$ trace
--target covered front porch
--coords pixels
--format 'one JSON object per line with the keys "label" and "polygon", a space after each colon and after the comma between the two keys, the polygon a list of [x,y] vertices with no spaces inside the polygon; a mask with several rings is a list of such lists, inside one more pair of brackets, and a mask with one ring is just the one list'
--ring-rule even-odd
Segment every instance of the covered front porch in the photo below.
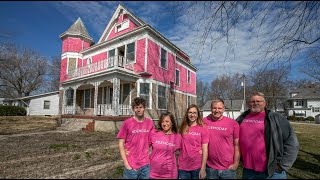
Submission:
{"label": "covered front porch", "polygon": [[131,106],[131,100],[133,96],[136,96],[136,81],[140,76],[136,76],[120,74],[113,74],[109,76],[105,76],[97,77],[90,79],[83,79],[76,81],[71,81],[70,83],[63,85],[62,115],[73,115],[96,116],[129,116],[133,114]]}

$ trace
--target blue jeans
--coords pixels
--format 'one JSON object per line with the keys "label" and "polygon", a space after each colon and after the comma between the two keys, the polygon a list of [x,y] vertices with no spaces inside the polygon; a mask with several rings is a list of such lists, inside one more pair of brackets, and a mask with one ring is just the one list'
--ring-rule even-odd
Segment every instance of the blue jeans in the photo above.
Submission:
{"label": "blue jeans", "polygon": [[124,174],[123,179],[149,179],[150,171],[150,166],[149,164],[144,166],[143,166],[140,168],[139,168],[136,170],[133,169],[129,170],[125,168],[124,169]]}
{"label": "blue jeans", "polygon": [[236,179],[236,170],[219,170],[211,168],[207,166],[206,169],[206,175],[207,173],[206,179]]}
{"label": "blue jeans", "polygon": [[178,178],[181,179],[199,179],[199,175],[200,169],[190,171],[180,170],[179,168],[178,173]]}
{"label": "blue jeans", "polygon": [[249,169],[244,168],[243,171],[243,179],[287,179],[287,176],[285,171],[279,172],[274,172],[274,174],[270,177],[269,178],[267,172],[259,172]]}

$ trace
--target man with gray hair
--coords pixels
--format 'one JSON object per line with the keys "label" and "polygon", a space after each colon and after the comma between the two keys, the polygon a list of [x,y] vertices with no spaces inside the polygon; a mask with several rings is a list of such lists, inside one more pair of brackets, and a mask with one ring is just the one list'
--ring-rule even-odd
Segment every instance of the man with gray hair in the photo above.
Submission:
{"label": "man with gray hair", "polygon": [[280,113],[272,112],[266,108],[266,102],[263,93],[259,92],[251,94],[250,100],[248,104],[250,109],[245,112],[236,119],[240,126],[240,136],[239,140],[241,157],[243,164],[243,179],[287,179],[286,171],[287,171],[291,168],[297,157],[299,149],[299,143],[292,127],[287,119],[282,115]]}

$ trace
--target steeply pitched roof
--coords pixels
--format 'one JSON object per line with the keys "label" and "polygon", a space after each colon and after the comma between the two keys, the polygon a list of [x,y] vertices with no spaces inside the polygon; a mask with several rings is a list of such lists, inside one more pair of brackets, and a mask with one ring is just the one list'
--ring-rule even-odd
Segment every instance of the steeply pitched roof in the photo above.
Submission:
{"label": "steeply pitched roof", "polygon": [[131,18],[135,23],[138,27],[145,25],[147,24],[142,20],[136,16],[126,8],[123,5],[119,4],[111,19],[105,29],[103,33],[98,42],[99,43],[100,43],[106,40],[107,37],[109,32],[111,31],[114,24],[115,24],[119,14],[122,11],[126,14],[130,16]]}
{"label": "steeply pitched roof", "polygon": [[292,92],[297,92],[298,94],[291,99],[320,99],[320,89],[318,88],[298,88],[300,89],[294,91]]}
{"label": "steeply pitched roof", "polygon": [[[224,100],[225,106],[225,110],[238,110],[240,111],[242,107],[243,101],[242,99],[236,99],[234,100]],[[206,111],[211,111],[211,104],[212,100],[208,100],[202,108],[203,111],[208,110]]]}
{"label": "steeply pitched roof", "polygon": [[94,42],[90,35],[89,34],[80,17],[76,20],[76,21],[67,31],[60,35],[60,37],[61,39],[66,36],[68,35],[75,36],[80,36],[84,38],[85,38],[91,42]]}

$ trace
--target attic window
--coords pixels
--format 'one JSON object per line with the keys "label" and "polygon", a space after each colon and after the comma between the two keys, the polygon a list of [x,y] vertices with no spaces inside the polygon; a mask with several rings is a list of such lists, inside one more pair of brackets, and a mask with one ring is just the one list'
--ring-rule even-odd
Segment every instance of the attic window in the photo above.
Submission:
{"label": "attic window", "polygon": [[87,59],[87,63],[88,65],[92,63],[92,57],[90,57]]}
{"label": "attic window", "polygon": [[115,32],[116,33],[126,29],[129,28],[129,21],[127,21],[129,20],[125,21],[121,23],[116,25]]}

